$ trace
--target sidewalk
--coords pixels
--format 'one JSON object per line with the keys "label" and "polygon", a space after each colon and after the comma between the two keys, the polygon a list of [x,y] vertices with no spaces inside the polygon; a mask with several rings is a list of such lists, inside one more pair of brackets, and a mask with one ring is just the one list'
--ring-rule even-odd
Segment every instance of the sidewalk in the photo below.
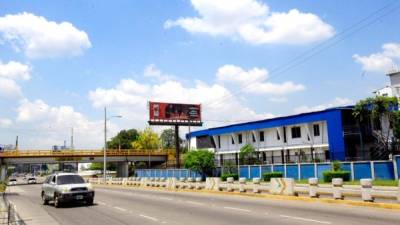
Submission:
{"label": "sidewalk", "polygon": [[[40,203],[40,201],[32,201],[21,188],[17,186],[12,186],[7,192],[7,198],[10,202],[16,206],[16,209],[19,215],[24,222],[24,224],[31,225],[55,225],[60,224],[56,220],[47,213]],[[23,198],[13,198],[13,196],[20,196]]]}

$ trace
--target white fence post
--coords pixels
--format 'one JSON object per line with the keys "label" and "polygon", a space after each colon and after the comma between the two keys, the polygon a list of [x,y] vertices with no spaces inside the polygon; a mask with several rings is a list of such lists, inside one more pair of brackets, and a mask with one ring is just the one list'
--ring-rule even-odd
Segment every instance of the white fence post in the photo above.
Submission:
{"label": "white fence post", "polygon": [[298,163],[298,180],[302,179],[301,178],[301,165],[302,164]]}
{"label": "white fence post", "polygon": [[374,161],[370,161],[371,172],[371,176],[372,180],[375,180],[375,174],[374,165]]}
{"label": "white fence post", "polygon": [[399,180],[398,168],[397,161],[397,157],[395,156],[394,155],[393,160],[392,158],[394,172],[395,180]]}
{"label": "white fence post", "polygon": [[317,164],[318,163],[314,163],[314,177],[318,178]]}

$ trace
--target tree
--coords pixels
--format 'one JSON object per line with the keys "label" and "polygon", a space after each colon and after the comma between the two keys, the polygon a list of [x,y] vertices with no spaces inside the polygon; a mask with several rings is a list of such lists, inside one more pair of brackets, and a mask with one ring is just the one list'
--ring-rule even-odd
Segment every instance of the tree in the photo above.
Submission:
{"label": "tree", "polygon": [[[95,163],[91,163],[90,167],[89,165],[89,170],[103,170],[104,166],[103,168],[103,163],[101,162],[97,163],[97,162]],[[107,163],[107,170],[114,171],[116,170],[116,165],[113,163]]]}
{"label": "tree", "polygon": [[140,132],[139,131],[139,136],[136,141],[132,142],[132,145],[134,149],[157,149],[159,146],[159,139],[158,134],[151,130],[151,128],[147,128]]}
{"label": "tree", "polygon": [[239,158],[242,164],[254,164],[257,160],[257,154],[254,147],[250,144],[247,144],[241,148],[239,154]]}
{"label": "tree", "polygon": [[[171,149],[175,148],[175,130],[173,129],[164,129],[160,136],[162,147],[167,149]],[[182,139],[180,138],[179,137],[179,141],[180,145],[182,143]]]}
{"label": "tree", "polygon": [[[386,150],[390,148],[389,144],[391,140],[390,139],[390,132],[392,128],[393,133],[397,140],[400,136],[400,116],[397,110],[398,106],[398,99],[395,97],[377,96],[373,98],[368,98],[360,101],[356,104],[353,110],[353,115],[358,121],[358,123],[364,122],[368,122],[372,123],[374,129],[375,135],[381,146]],[[386,121],[393,127],[383,128],[381,123],[382,119],[388,120]]]}
{"label": "tree", "polygon": [[211,175],[212,171],[215,167],[214,157],[214,153],[204,149],[200,149],[196,150],[193,150],[189,151],[185,154],[183,158],[184,162],[184,167],[193,171],[197,172],[201,174],[203,178],[207,175]]}
{"label": "tree", "polygon": [[114,137],[109,141],[108,140],[107,145],[108,149],[131,149],[132,147],[132,142],[136,141],[138,138],[139,134],[137,130],[135,129],[130,129],[128,130],[122,130]]}

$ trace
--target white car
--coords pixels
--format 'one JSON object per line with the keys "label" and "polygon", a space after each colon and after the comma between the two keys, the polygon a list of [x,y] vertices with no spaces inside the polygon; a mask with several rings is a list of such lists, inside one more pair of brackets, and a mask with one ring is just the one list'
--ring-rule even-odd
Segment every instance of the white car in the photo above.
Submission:
{"label": "white car", "polygon": [[36,178],[35,177],[32,177],[28,178],[28,182],[27,180],[28,184],[36,184]]}
{"label": "white car", "polygon": [[14,178],[10,178],[8,182],[9,187],[10,186],[13,186],[17,184],[17,180]]}

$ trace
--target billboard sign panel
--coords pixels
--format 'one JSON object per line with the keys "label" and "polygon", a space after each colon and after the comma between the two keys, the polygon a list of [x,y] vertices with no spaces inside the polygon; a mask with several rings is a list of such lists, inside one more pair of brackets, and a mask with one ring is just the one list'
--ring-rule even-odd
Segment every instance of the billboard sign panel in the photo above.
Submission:
{"label": "billboard sign panel", "polygon": [[160,124],[160,125],[164,124],[168,125],[175,124],[179,124],[183,125],[188,124],[201,124],[201,104],[187,104],[173,103],[153,102],[149,102],[149,108],[150,124]]}

